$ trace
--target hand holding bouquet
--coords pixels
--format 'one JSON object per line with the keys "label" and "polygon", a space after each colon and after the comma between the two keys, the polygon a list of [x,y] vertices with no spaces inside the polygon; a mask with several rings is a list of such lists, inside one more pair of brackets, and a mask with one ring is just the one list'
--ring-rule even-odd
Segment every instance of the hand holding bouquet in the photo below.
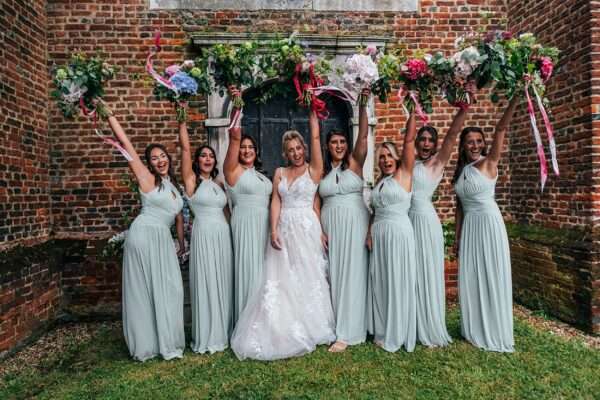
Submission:
{"label": "hand holding bouquet", "polygon": [[363,90],[368,89],[379,79],[379,74],[377,66],[374,61],[376,50],[374,47],[368,47],[365,53],[354,54],[346,60],[343,70],[342,80],[345,88],[352,94],[354,98],[358,98],[358,105],[362,106],[366,106],[368,102],[368,95],[365,97]]}
{"label": "hand holding bouquet", "polygon": [[[256,42],[248,41],[239,46],[235,46],[228,44],[218,44],[208,49],[204,50],[204,56],[208,61],[209,72],[213,78],[221,96],[232,86],[239,88],[243,86],[253,86],[255,82],[254,77],[258,62],[256,54],[258,46]],[[244,103],[240,94],[233,98],[233,106],[236,108],[242,108]]]}
{"label": "hand holding bouquet", "polygon": [[65,117],[72,118],[81,111],[85,116],[106,118],[108,114],[107,110],[102,107],[103,103],[98,102],[104,95],[104,84],[115,76],[116,69],[98,56],[90,58],[81,53],[75,53],[70,58],[69,62],[65,65],[56,67],[53,72],[53,82],[56,88],[50,95],[59,103],[57,104]]}

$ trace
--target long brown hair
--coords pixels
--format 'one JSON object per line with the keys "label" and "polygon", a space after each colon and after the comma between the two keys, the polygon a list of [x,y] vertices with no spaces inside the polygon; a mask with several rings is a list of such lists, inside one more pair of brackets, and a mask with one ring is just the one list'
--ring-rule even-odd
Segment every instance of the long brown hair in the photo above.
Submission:
{"label": "long brown hair", "polygon": [[414,142],[418,142],[422,140],[422,137],[425,132],[431,134],[434,145],[433,149],[431,153],[432,156],[436,154],[437,153],[438,141],[438,134],[437,130],[433,127],[428,125],[425,125],[419,129],[416,136],[416,141]]}
{"label": "long brown hair", "polygon": [[168,175],[171,181],[176,188],[178,188],[177,182],[175,176],[173,169],[173,165],[172,158],[166,149],[162,144],[155,143],[151,143],[146,147],[145,152],[145,159],[149,170],[153,175],[155,179],[154,185],[159,187],[159,191],[163,189],[162,177],[154,167],[151,162],[151,153],[153,149],[158,148],[162,150],[166,155],[169,161]]}
{"label": "long brown hair", "polygon": [[198,160],[203,150],[206,149],[210,150],[212,152],[215,162],[215,164],[210,172],[210,177],[215,178],[219,172],[217,166],[217,162],[216,153],[214,149],[209,145],[205,144],[197,148],[195,152],[192,165],[192,169],[196,176],[196,184],[202,183],[202,178],[201,173],[200,164]]}
{"label": "long brown hair", "polygon": [[461,132],[459,139],[459,155],[456,168],[452,180],[452,184],[455,184],[460,176],[464,168],[469,162],[468,157],[464,149],[464,142],[467,135],[472,132],[476,132],[480,134],[484,142],[484,147],[481,153],[483,156],[487,156],[487,144],[485,141],[485,136],[482,128],[469,126],[464,128]]}
{"label": "long brown hair", "polygon": [[338,129],[332,129],[327,133],[324,148],[325,157],[324,162],[324,177],[333,169],[332,162],[333,164],[333,158],[329,150],[328,146],[333,136],[340,136],[345,138],[347,143],[346,153],[343,158],[340,166],[342,171],[343,171],[349,167],[351,151],[350,150],[350,142],[348,137],[342,130]]}

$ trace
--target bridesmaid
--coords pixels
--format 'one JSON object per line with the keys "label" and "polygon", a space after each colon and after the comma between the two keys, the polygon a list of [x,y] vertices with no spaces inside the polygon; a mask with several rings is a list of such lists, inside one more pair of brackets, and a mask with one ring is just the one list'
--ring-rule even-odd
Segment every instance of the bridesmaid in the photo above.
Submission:
{"label": "bridesmaid", "polygon": [[417,129],[413,112],[408,119],[401,160],[392,142],[384,142],[379,146],[376,155],[382,175],[372,194],[372,203],[375,213],[369,241],[372,249],[370,261],[370,276],[373,294],[374,330],[374,342],[388,352],[394,352],[403,346],[409,353],[414,350],[416,338],[416,269],[414,233],[407,213],[410,206],[413,168],[415,161],[415,151],[414,142]]}
{"label": "bridesmaid", "polygon": [[461,314],[461,327],[462,335],[475,346],[489,351],[514,352],[512,305],[512,292],[511,269],[508,238],[502,216],[494,198],[495,187],[498,175],[497,167],[502,151],[504,139],[519,99],[515,94],[495,129],[493,141],[488,155],[483,132],[480,128],[466,126],[461,133],[459,141],[459,158],[453,181],[458,198],[456,214],[457,240],[459,244],[459,290]]}
{"label": "bridesmaid", "polygon": [[107,119],[116,138],[132,157],[129,166],[136,178],[141,195],[142,209],[131,225],[124,244],[123,269],[123,327],[125,340],[131,355],[136,360],[143,361],[153,358],[160,354],[165,360],[182,357],[185,345],[183,309],[183,286],[178,258],[170,231],[170,227],[176,218],[180,251],[184,251],[183,226],[183,218],[180,212],[183,206],[183,201],[176,186],[172,168],[172,160],[163,145],[150,143],[145,150],[146,166],[141,161],[132,144],[117,120],[112,114]]}
{"label": "bridesmaid", "polygon": [[[229,144],[224,164],[224,171],[225,181],[233,203],[233,209],[231,225],[234,253],[234,302],[233,321],[235,325],[249,298],[254,291],[258,289],[262,279],[265,250],[269,237],[269,202],[272,189],[272,183],[266,176],[256,170],[260,165],[256,143],[252,137],[241,134],[241,128],[237,126],[229,130]],[[234,89],[230,91],[232,96],[239,94],[238,89]]]}
{"label": "bridesmaid", "polygon": [[179,124],[179,132],[182,157],[182,174],[186,191],[194,216],[193,228],[191,238],[190,269],[190,287],[192,311],[192,340],[191,347],[194,352],[199,353],[222,351],[227,348],[232,330],[233,292],[233,260],[230,229],[224,211],[227,212],[227,198],[221,182],[217,181],[216,153],[209,145],[200,146],[196,151],[192,163],[191,150],[186,121]]}
{"label": "bridesmaid", "polygon": [[452,341],[446,329],[445,314],[444,255],[444,243],[442,227],[432,202],[432,196],[441,181],[445,167],[449,160],[457,137],[467,115],[466,109],[460,109],[454,118],[450,127],[444,139],[439,152],[437,152],[437,131],[432,126],[424,126],[418,131],[416,140],[417,160],[413,173],[413,191],[409,215],[415,234],[416,256],[417,290],[416,298],[417,306],[417,338],[424,345],[430,347],[445,346]]}
{"label": "bridesmaid", "polygon": [[[328,133],[325,166],[325,176],[319,185],[319,193],[323,201],[321,219],[324,235],[323,239],[328,249],[332,301],[336,322],[336,342],[329,348],[330,352],[343,352],[347,346],[365,342],[367,330],[367,294],[368,272],[368,253],[365,243],[369,221],[369,213],[363,199],[363,184],[362,171],[367,153],[367,142],[368,124],[366,106],[360,106],[359,111],[359,135],[353,152],[348,151],[348,145],[346,137],[342,132],[334,130]],[[367,88],[362,94],[370,95]]]}

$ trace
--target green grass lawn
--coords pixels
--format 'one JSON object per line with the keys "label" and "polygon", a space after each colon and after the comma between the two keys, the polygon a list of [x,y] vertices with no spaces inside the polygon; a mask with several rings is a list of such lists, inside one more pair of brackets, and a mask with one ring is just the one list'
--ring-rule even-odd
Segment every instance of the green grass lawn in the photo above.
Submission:
{"label": "green grass lawn", "polygon": [[231,351],[210,355],[196,355],[188,351],[182,360],[171,361],[153,360],[142,364],[130,360],[120,330],[113,328],[100,330],[93,339],[70,347],[59,356],[45,362],[41,368],[25,368],[19,373],[6,376],[0,384],[0,399],[24,398],[59,399],[126,399],[265,398],[342,398],[497,399],[545,399],[549,398],[582,399],[600,399],[600,351],[587,348],[579,341],[563,339],[533,327],[519,319],[515,319],[516,354],[500,354],[480,351],[460,339],[458,313],[455,308],[448,315],[448,327],[456,342],[446,349],[427,349],[419,345],[413,354],[400,351],[394,354],[387,353],[370,343],[354,347],[342,354],[330,354],[324,346],[308,356],[275,362],[238,361]]}

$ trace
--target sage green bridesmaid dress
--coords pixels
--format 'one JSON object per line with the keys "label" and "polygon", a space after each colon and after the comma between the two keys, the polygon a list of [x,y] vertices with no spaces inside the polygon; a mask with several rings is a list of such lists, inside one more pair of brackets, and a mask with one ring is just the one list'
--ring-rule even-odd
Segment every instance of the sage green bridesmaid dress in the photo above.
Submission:
{"label": "sage green bridesmaid dress", "polygon": [[323,201],[321,213],[321,222],[324,233],[328,236],[329,273],[333,306],[336,323],[336,340],[351,345],[362,343],[366,340],[367,325],[368,250],[365,243],[369,220],[369,213],[363,199],[363,179],[349,169],[343,170],[339,167],[335,167],[321,181],[319,187],[319,193]]}
{"label": "sage green bridesmaid dress", "polygon": [[253,292],[260,287],[263,271],[264,257],[269,235],[269,203],[272,190],[272,183],[268,178],[253,168],[249,168],[244,171],[235,185],[227,187],[230,194],[233,206],[231,225],[234,253],[234,309],[233,320],[234,326]]}
{"label": "sage green bridesmaid dress", "polygon": [[413,173],[413,185],[411,205],[409,215],[415,235],[416,256],[417,292],[416,298],[417,304],[417,338],[424,345],[430,347],[446,346],[452,341],[447,331],[445,318],[446,314],[444,268],[444,242],[442,226],[432,202],[432,197],[442,178],[442,174],[436,177],[431,176],[423,162],[417,160]]}
{"label": "sage green bridesmaid dress", "polygon": [[455,185],[455,189],[463,207],[463,221],[460,240],[459,261],[459,294],[461,314],[461,327],[462,335],[475,346],[489,351],[506,352],[514,352],[511,263],[508,238],[503,219],[495,200],[495,191],[496,179],[489,179],[472,164],[468,164],[463,170]]}
{"label": "sage green bridesmaid dress", "polygon": [[372,249],[370,261],[370,276],[373,294],[374,332],[375,342],[379,344],[387,351],[395,352],[403,346],[409,353],[414,350],[416,339],[416,270],[414,232],[407,213],[411,203],[411,193],[405,191],[393,177],[389,176],[383,178],[372,191],[372,204],[376,215],[371,228],[372,242]]}
{"label": "sage green bridesmaid dress", "polygon": [[233,302],[233,259],[230,228],[223,211],[227,203],[226,194],[218,184],[211,180],[202,180],[194,194],[190,199],[190,205],[194,215],[194,220],[191,238],[190,267],[190,288],[192,312],[192,340],[191,347],[194,352],[200,353],[221,351],[229,347],[229,340],[232,330]]}
{"label": "sage green bridesmaid dress", "polygon": [[176,216],[184,206],[180,193],[168,179],[163,179],[162,188],[158,186],[148,193],[141,192],[142,209],[130,227],[124,245],[122,290],[123,328],[126,343],[132,357],[137,360],[144,361],[160,355],[166,360],[182,357],[185,344],[183,306],[183,286],[179,262],[170,229]]}

